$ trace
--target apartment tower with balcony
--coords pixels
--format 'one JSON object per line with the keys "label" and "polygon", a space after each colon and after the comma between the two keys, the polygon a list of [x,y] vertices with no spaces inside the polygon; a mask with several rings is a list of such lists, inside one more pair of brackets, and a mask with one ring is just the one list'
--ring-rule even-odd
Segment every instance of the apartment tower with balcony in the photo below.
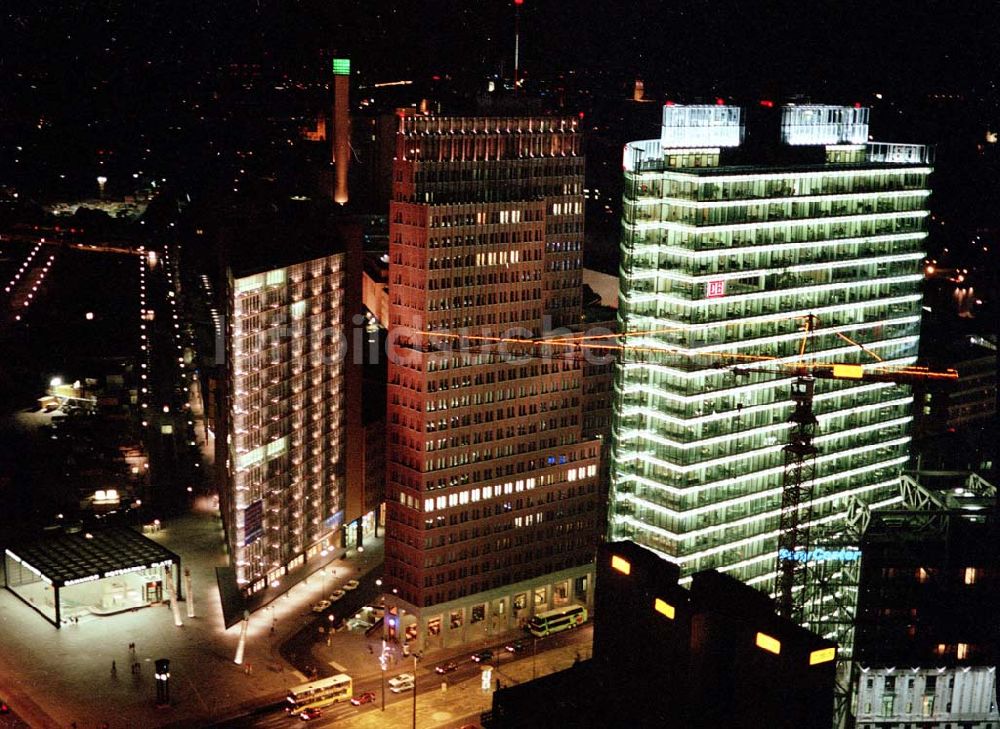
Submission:
{"label": "apartment tower with balcony", "polygon": [[536,342],[581,319],[584,160],[577,120],[552,117],[446,117],[400,116],[390,213],[389,320],[390,353],[387,416],[387,518],[385,552],[386,634],[419,647],[464,643],[515,626],[537,612],[575,602],[591,605],[598,506],[599,440],[582,437],[582,360],[558,347],[541,348],[532,343],[499,345],[474,338],[503,336]]}
{"label": "apartment tower with balcony", "polygon": [[287,225],[262,250],[251,253],[246,246],[233,254],[226,276],[225,396],[221,404],[216,444],[217,466],[220,470],[220,504],[235,580],[250,607],[268,595],[285,590],[301,573],[318,568],[318,562],[342,553],[345,498],[344,338],[345,254],[320,245],[303,248],[292,243]]}
{"label": "apartment tower with balcony", "polygon": [[[921,262],[927,223],[931,150],[919,145],[868,143],[868,108],[775,105],[765,102],[749,110],[731,106],[664,106],[661,138],[630,143],[624,148],[624,200],[619,324],[626,350],[617,368],[612,450],[611,539],[631,539],[681,567],[683,576],[712,567],[765,590],[773,590],[783,473],[783,445],[789,441],[792,375],[759,358],[795,361],[908,364],[917,358],[921,305]],[[808,514],[814,530],[842,525],[853,499],[874,507],[899,501],[898,478],[907,459],[912,400],[909,388],[889,382],[816,381],[814,408],[818,421],[813,495]],[[801,349],[808,316],[815,326],[803,355]],[[748,374],[734,375],[733,364],[741,364]]]}

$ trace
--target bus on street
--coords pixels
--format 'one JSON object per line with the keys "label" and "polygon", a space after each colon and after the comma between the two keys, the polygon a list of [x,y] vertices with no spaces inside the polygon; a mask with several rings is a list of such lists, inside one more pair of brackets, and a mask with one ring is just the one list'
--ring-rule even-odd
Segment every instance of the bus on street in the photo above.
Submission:
{"label": "bus on street", "polygon": [[350,700],[352,696],[352,678],[345,674],[338,674],[333,676],[292,687],[289,691],[286,709],[291,715],[297,715],[305,709],[323,708],[331,704]]}
{"label": "bus on street", "polygon": [[579,626],[587,621],[588,616],[586,608],[580,605],[572,605],[566,607],[558,608],[537,614],[530,619],[527,626],[527,630],[536,637],[542,637]]}

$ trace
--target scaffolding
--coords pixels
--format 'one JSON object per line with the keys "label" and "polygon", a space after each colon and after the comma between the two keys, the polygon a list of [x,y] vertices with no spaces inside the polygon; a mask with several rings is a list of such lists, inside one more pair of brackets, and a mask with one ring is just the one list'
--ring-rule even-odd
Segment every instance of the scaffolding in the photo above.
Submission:
{"label": "scaffolding", "polygon": [[[828,552],[839,553],[855,551],[859,558],[814,561],[808,563],[808,578],[803,587],[803,595],[796,601],[802,605],[802,625],[818,635],[838,642],[838,668],[835,680],[835,728],[842,729],[851,726],[854,690],[858,676],[857,664],[853,659],[855,626],[863,555],[859,552],[863,537],[871,518],[870,506],[851,495],[849,499],[845,519],[815,527],[811,531],[812,543],[823,546]],[[927,488],[917,478],[904,474],[899,479],[899,493],[879,512],[899,510],[906,513],[921,512],[926,514],[928,523],[935,522],[955,506],[941,492]],[[964,493],[971,497],[995,500],[997,488],[974,473],[966,476]]]}

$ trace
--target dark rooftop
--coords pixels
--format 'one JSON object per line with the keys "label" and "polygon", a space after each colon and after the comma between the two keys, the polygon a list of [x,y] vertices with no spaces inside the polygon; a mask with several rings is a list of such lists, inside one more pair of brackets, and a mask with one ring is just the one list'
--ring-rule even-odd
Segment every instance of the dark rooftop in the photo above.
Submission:
{"label": "dark rooftop", "polygon": [[104,577],[110,572],[148,567],[154,564],[169,561],[179,566],[180,557],[130,528],[114,527],[86,532],[64,533],[46,537],[22,546],[8,549],[8,553],[37,570],[56,587],[62,587],[68,582],[85,580],[94,576]]}
{"label": "dark rooftop", "polygon": [[346,251],[337,223],[346,217],[328,201],[304,199],[287,199],[245,207],[233,216],[224,227],[223,242],[225,259],[235,277],[239,278],[331,255]]}

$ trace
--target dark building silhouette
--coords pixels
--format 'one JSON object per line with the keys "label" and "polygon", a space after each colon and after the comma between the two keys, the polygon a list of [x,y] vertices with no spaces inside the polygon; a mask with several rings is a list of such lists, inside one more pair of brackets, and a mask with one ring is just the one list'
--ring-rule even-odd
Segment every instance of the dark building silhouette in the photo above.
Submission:
{"label": "dark building silhouette", "polygon": [[1000,599],[999,547],[993,511],[970,494],[966,509],[874,513],[862,543],[863,557],[854,655],[860,667],[857,707],[858,726],[868,729],[904,725],[926,727],[997,726],[1000,719],[997,709],[995,668]]}
{"label": "dark building silhouette", "polygon": [[757,590],[713,569],[692,575],[690,591],[678,584],[679,568],[631,541],[602,545],[598,550],[592,659],[544,680],[497,691],[489,721],[490,727],[661,727],[690,729],[747,728],[829,729],[833,721],[836,645],[774,614],[772,602]]}

